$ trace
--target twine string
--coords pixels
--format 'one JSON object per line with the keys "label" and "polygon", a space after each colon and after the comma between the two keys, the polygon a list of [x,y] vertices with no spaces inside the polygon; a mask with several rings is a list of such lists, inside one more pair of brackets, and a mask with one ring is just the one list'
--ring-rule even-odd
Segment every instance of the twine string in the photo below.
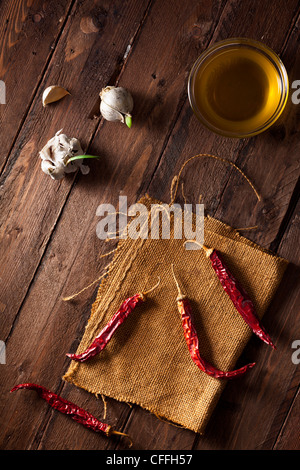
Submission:
{"label": "twine string", "polygon": [[173,179],[171,183],[170,196],[171,201],[170,204],[171,206],[173,204],[176,198],[180,179],[182,173],[185,167],[193,160],[197,158],[209,157],[227,164],[229,164],[239,172],[244,178],[248,183],[254,192],[258,200],[260,201],[261,197],[251,181],[245,173],[234,163],[221,157],[211,154],[206,153],[202,153],[194,156],[185,161],[181,167],[179,173]]}
{"label": "twine string", "polygon": [[104,269],[106,270],[103,274],[88,285],[79,291],[78,292],[66,297],[63,297],[64,302],[65,301],[69,301],[73,299],[82,293],[87,290],[104,277],[107,273],[108,266],[109,268],[110,262]]}

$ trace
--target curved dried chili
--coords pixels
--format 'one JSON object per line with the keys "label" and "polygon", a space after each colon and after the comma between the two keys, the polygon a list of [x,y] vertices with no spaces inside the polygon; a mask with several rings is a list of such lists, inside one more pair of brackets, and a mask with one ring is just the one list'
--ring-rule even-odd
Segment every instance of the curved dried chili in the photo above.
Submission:
{"label": "curved dried chili", "polygon": [[95,338],[89,347],[83,352],[79,354],[67,354],[71,359],[80,362],[84,362],[95,356],[101,352],[106,346],[112,337],[115,332],[119,327],[135,308],[138,305],[146,300],[146,295],[157,287],[157,283],[153,288],[146,292],[142,293],[138,293],[124,301],[117,312],[113,316],[107,324]]}
{"label": "curved dried chili", "polygon": [[11,389],[11,392],[21,389],[33,390],[54,409],[69,416],[75,421],[81,424],[85,427],[97,432],[103,433],[107,436],[111,436],[113,434],[124,436],[128,438],[132,442],[129,436],[126,434],[116,431],[109,425],[100,421],[89,412],[75,404],[63,398],[55,393],[40,385],[32,383],[23,383],[15,386]]}
{"label": "curved dried chili", "polygon": [[203,245],[206,256],[210,258],[212,266],[217,275],[220,282],[223,288],[228,295],[236,309],[251,329],[262,341],[276,349],[276,348],[268,334],[261,324],[252,301],[245,290],[234,277],[226,265],[221,255],[217,250],[209,248]]}
{"label": "curved dried chili", "polygon": [[200,355],[198,335],[192,319],[192,310],[188,298],[181,291],[173,271],[174,278],[178,289],[177,304],[179,312],[181,316],[182,324],[185,338],[190,354],[192,360],[201,370],[210,376],[217,378],[222,378],[229,379],[238,377],[244,374],[256,364],[254,363],[250,363],[238,369],[230,371],[223,371],[216,368]]}

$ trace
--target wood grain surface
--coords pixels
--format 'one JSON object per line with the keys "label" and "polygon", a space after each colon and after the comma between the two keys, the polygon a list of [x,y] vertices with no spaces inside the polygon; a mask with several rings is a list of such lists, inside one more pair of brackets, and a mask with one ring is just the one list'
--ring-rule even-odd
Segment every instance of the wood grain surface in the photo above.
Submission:
{"label": "wood grain surface", "polygon": [[[297,0],[267,0],[263,2],[248,0],[98,0],[64,0],[44,2],[36,0],[2,0],[0,4],[0,77],[6,84],[6,104],[0,104],[0,262],[0,339],[6,345],[6,364],[0,364],[0,448],[4,450],[124,450],[124,439],[110,439],[90,431],[55,412],[29,392],[10,394],[10,389],[19,382],[36,382],[89,410],[101,419],[106,413],[106,421],[131,436],[136,450],[299,450],[299,368],[292,360],[292,341],[300,340],[299,313],[300,298],[299,205],[300,106],[293,103],[290,96],[284,114],[270,130],[249,139],[230,139],[213,134],[198,122],[189,105],[187,94],[187,81],[192,65],[202,51],[217,41],[232,37],[248,37],[262,41],[277,52],[287,68],[290,81],[300,80],[300,6]],[[264,347],[256,337],[250,339],[240,363],[257,361],[254,372],[243,379],[243,394],[235,381],[228,382],[203,437],[163,421],[139,407],[92,395],[61,380],[69,364],[66,352],[75,350],[82,336],[98,286],[94,285],[73,302],[63,302],[62,297],[77,292],[100,275],[111,258],[100,256],[115,248],[116,240],[104,241],[96,237],[97,208],[102,202],[117,205],[120,194],[128,196],[128,204],[132,204],[146,193],[168,203],[172,179],[187,159],[199,153],[215,154],[238,165],[254,183],[262,198],[259,202],[248,184],[232,167],[208,158],[194,160],[182,174],[185,199],[192,203],[203,202],[207,213],[237,228],[257,226],[254,230],[240,231],[247,237],[290,261],[286,274],[264,318],[264,322],[278,346],[276,353]],[[89,175],[72,174],[58,182],[47,177],[40,169],[39,149],[61,128],[68,135],[78,137],[85,152],[100,156],[99,160],[91,160]],[[134,97],[133,128],[103,120],[99,111],[99,92],[105,85],[120,85],[129,89]],[[42,93],[46,87],[55,84],[63,85],[71,94],[59,102],[42,108]],[[184,202],[181,190],[177,200]]]}

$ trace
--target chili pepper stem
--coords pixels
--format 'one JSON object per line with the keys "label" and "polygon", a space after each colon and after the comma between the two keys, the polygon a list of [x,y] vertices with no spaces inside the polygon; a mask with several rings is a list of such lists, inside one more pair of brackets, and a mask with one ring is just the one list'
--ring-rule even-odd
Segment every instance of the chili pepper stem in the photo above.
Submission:
{"label": "chili pepper stem", "polygon": [[106,434],[109,436],[113,434],[114,435],[119,435],[127,438],[130,442],[129,447],[132,447],[133,443],[132,439],[131,438],[128,434],[117,431],[114,430],[110,428],[109,432]]}
{"label": "chili pepper stem", "polygon": [[213,250],[213,249],[208,247],[203,244],[201,244],[198,242],[194,240],[186,240],[184,243],[184,244],[189,243],[194,243],[201,247],[205,252],[206,256],[208,257],[212,254]]}
{"label": "chili pepper stem", "polygon": [[171,265],[173,277],[177,287],[178,291],[178,295],[176,301],[186,298],[186,295],[182,293],[181,289],[180,288],[179,284],[175,276],[174,269],[174,267],[172,263]]}
{"label": "chili pepper stem", "polygon": [[211,248],[209,248],[204,245],[202,245],[203,250],[204,250],[207,257],[210,257],[211,253],[212,255],[213,249]]}

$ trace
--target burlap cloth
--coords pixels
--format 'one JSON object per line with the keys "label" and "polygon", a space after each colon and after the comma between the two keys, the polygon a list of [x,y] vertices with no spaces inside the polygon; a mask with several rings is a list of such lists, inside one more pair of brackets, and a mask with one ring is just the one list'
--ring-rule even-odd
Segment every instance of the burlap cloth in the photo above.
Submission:
{"label": "burlap cloth", "polygon": [[[137,307],[117,331],[108,345],[98,356],[85,363],[72,362],[63,379],[90,392],[110,397],[125,402],[137,404],[156,415],[196,432],[202,434],[226,384],[226,380],[211,378],[199,369],[191,360],[183,334],[180,316],[176,304],[177,290],[171,271],[172,262],[181,287],[190,299],[198,335],[201,355],[221,370],[233,369],[246,344],[253,333],[235,309],[220,284],[216,275],[202,249],[195,251],[186,250],[182,240],[171,240],[135,239],[120,240],[107,276],[102,281],[85,331],[77,352],[83,351],[119,308],[123,300],[154,285],[159,275],[161,280],[157,289],[150,293],[145,303]],[[288,261],[277,257],[243,237],[237,231],[215,219],[206,216],[204,228],[206,244],[219,250],[233,273],[252,297],[260,317],[264,314],[279,284]],[[156,202],[147,197],[139,202],[149,206]],[[243,394],[243,377],[237,379]]]}

